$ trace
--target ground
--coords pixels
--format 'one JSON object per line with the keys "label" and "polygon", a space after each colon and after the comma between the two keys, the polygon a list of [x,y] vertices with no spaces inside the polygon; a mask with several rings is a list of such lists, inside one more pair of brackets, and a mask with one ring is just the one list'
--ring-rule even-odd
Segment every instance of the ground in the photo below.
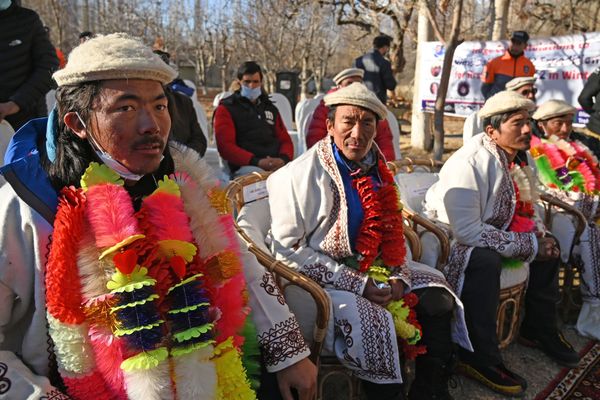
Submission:
{"label": "ground", "polygon": [[[546,388],[549,383],[560,371],[561,367],[538,350],[529,348],[515,342],[502,351],[506,365],[524,377],[528,383],[528,388],[523,399],[534,399],[539,392]],[[451,392],[456,400],[487,400],[504,399],[508,397],[494,393],[472,380],[459,376],[454,376],[451,380],[452,387]],[[394,112],[398,117],[403,133],[400,138],[401,151],[404,157],[419,158],[430,158],[431,154],[421,150],[410,148],[410,112],[408,107],[394,109]],[[444,145],[445,150],[443,159],[445,160],[462,145],[462,130],[463,120],[459,118],[447,117],[445,121],[445,130],[447,134]],[[579,352],[589,341],[589,339],[579,336],[572,327],[577,313],[569,316],[567,322],[562,327],[567,338]],[[326,389],[326,399],[345,399],[345,389],[342,382],[336,382]],[[199,96],[200,101],[205,108],[210,122],[213,110],[212,101],[218,91],[211,91],[205,96]]]}

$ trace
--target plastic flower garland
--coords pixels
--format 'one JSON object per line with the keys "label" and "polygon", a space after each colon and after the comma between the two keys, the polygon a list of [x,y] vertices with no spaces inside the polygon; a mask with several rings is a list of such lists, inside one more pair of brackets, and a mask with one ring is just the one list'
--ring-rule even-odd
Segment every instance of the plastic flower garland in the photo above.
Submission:
{"label": "plastic flower garland", "polygon": [[[381,181],[381,185],[376,185],[371,175],[353,179],[353,184],[358,192],[364,214],[355,245],[358,255],[345,260],[345,264],[367,274],[375,281],[385,283],[396,269],[404,267],[406,254],[403,229],[402,208],[399,194],[392,175],[384,162],[380,159],[377,166]],[[385,307],[392,315],[394,322],[396,333],[400,341],[405,357],[413,360],[417,355],[426,353],[425,346],[416,344],[422,336],[421,327],[417,320],[414,308],[418,302],[418,297],[410,292],[400,300],[392,302]]]}
{"label": "plastic flower garland", "polygon": [[549,139],[541,142],[532,147],[530,151],[535,160],[539,173],[540,179],[544,185],[567,192],[572,191],[594,195],[600,193],[600,172],[598,161],[589,148],[580,142],[576,141],[570,142],[553,136]]}
{"label": "plastic flower garland", "polygon": [[[527,165],[521,166],[514,164],[511,167],[510,173],[513,183],[515,191],[516,203],[514,214],[510,224],[508,230],[514,232],[533,232],[537,228],[533,218],[535,214],[534,204],[538,198],[538,194],[535,185],[535,180],[534,173],[531,167]],[[521,260],[508,258],[503,258],[503,266],[509,268],[521,268],[524,264]]]}
{"label": "plastic flower garland", "polygon": [[[234,240],[213,238],[198,231],[197,214],[184,200],[181,191],[187,194],[196,192],[196,199],[200,199],[200,191],[186,174],[180,174],[161,180],[156,190],[143,201],[140,211],[134,212],[131,200],[119,176],[103,165],[92,163],[82,178],[81,189],[66,188],[61,192],[46,275],[47,305],[50,334],[54,341],[61,374],[71,398],[126,399],[149,399],[158,398],[255,399],[240,358],[239,348],[244,341],[239,333],[243,329],[247,312],[244,279]],[[201,258],[199,253],[208,254],[195,243],[199,239],[214,252],[211,257]],[[204,217],[218,222],[219,217],[203,210]],[[228,233],[228,225],[223,223],[221,228]]]}

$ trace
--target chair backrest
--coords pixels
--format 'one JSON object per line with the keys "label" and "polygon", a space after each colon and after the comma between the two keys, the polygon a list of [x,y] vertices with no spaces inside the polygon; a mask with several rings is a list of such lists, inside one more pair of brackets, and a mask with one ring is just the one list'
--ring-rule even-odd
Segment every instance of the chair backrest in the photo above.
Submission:
{"label": "chair backrest", "polygon": [[230,91],[224,91],[226,92],[221,92],[217,94],[213,100],[212,104],[215,108],[219,105],[220,101],[232,95],[234,93]]}
{"label": "chair backrest", "polygon": [[312,118],[313,113],[319,104],[321,100],[322,96],[311,99],[306,99],[297,105],[296,110],[296,124],[298,132],[299,140],[299,145],[301,148],[302,152],[306,151],[306,136],[308,132],[308,128]]}
{"label": "chair backrest", "polygon": [[4,165],[4,156],[9,143],[13,136],[15,132],[9,122],[3,119],[0,123],[0,165]]}
{"label": "chair backrest", "polygon": [[392,135],[393,145],[395,156],[395,160],[399,160],[401,158],[400,145],[400,130],[399,126],[398,121],[394,113],[392,113],[388,108],[387,113],[387,120],[389,124]]}
{"label": "chair backrest", "polygon": [[287,130],[290,131],[294,129],[293,123],[292,110],[289,100],[283,94],[279,93],[272,93],[268,96],[277,108],[285,125]]}

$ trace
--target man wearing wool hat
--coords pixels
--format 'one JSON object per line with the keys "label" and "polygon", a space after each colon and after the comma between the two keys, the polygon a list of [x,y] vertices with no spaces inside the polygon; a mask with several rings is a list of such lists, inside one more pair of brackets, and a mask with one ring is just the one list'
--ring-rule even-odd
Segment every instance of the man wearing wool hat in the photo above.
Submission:
{"label": "man wearing wool hat", "polygon": [[[306,136],[306,144],[307,148],[311,147],[323,138],[327,136],[327,127],[326,122],[329,109],[322,99],[312,115]],[[395,154],[395,146],[393,142],[393,135],[386,117],[378,122],[377,127],[377,132],[375,138],[375,142],[386,159],[390,161],[399,158],[400,155]],[[355,82],[363,82],[364,70],[357,68],[347,68],[338,73],[333,79],[337,87],[332,88],[328,93],[332,93]]]}
{"label": "man wearing wool hat", "polygon": [[[525,317],[521,329],[521,337],[540,346],[548,355],[564,365],[575,366],[579,360],[577,354],[557,329],[555,300],[558,296],[558,247],[555,239],[538,230],[534,221],[535,177],[526,152],[530,147],[532,137],[529,114],[535,107],[533,102],[514,92],[504,91],[491,97],[479,112],[485,131],[474,137],[448,159],[440,171],[439,180],[427,191],[425,209],[427,214],[449,228],[454,239],[449,262],[444,271],[448,281],[464,303],[469,334],[475,352],[459,349],[460,367],[464,373],[496,391],[510,396],[521,395],[527,386],[525,380],[502,363],[496,332],[496,314],[498,306],[501,276],[516,274],[529,262],[529,277],[525,300]],[[513,268],[502,267],[509,262]]]}
{"label": "man wearing wool hat", "polygon": [[[400,356],[392,314],[382,307],[412,291],[420,300],[416,307],[417,317],[422,326],[423,336],[419,344],[427,345],[427,354],[416,357],[416,379],[408,396],[412,399],[450,399],[447,382],[452,366],[451,330],[457,334],[454,339],[469,349],[460,301],[449,291],[441,273],[432,268],[406,259],[399,196],[393,178],[378,148],[373,145],[377,122],[386,117],[386,108],[376,96],[360,83],[354,83],[325,96],[325,105],[330,108],[326,123],[329,134],[300,157],[271,175],[267,181],[272,222],[269,243],[276,256],[323,286],[332,299],[333,315],[325,342],[325,348],[335,353],[341,363],[361,379],[368,399],[402,399]],[[374,264],[381,266],[384,271],[376,282],[367,271]],[[372,232],[380,239],[369,243],[369,251],[363,246]],[[375,221],[368,215],[374,211],[372,201],[380,205]],[[381,223],[380,213],[386,213],[388,224]]]}
{"label": "man wearing wool hat", "polygon": [[[0,246],[0,357],[3,367],[3,393],[9,398],[99,399],[112,398],[147,399],[250,398],[254,396],[240,359],[241,333],[249,307],[253,309],[256,327],[269,371],[276,372],[284,397],[291,400],[290,387],[296,387],[302,399],[313,398],[317,370],[307,357],[309,352],[289,308],[259,286],[273,279],[231,235],[231,221],[221,215],[225,212],[212,206],[210,197],[219,193],[212,172],[195,151],[168,139],[171,123],[163,86],[174,79],[176,73],[139,40],[122,33],[93,37],[72,50],[66,67],[53,75],[57,83],[57,105],[48,118],[32,120],[15,134],[1,171],[7,182],[0,190],[0,216],[3,222]],[[289,335],[297,339],[283,348],[274,338],[275,329],[280,336]]]}
{"label": "man wearing wool hat", "polygon": [[[509,81],[506,85],[506,90],[515,92],[534,102],[535,104],[536,100],[537,89],[535,87],[536,77],[518,77]],[[482,120],[478,116],[476,111],[466,118],[463,128],[463,143],[477,134],[483,132]]]}
{"label": "man wearing wool hat", "polygon": [[546,187],[547,192],[560,198],[578,209],[588,219],[577,246],[572,247],[576,228],[571,218],[566,215],[558,214],[553,217],[552,232],[560,242],[563,262],[568,262],[572,248],[574,255],[581,257],[584,266],[580,270],[582,306],[577,322],[576,328],[581,335],[600,339],[600,259],[595,255],[600,254],[600,228],[597,223],[600,213],[598,191],[600,187],[600,171],[597,158],[583,140],[589,137],[572,131],[572,121],[578,109],[561,100],[549,100],[541,105],[532,116],[544,135],[543,139],[534,139],[530,152],[536,164],[541,181]]}

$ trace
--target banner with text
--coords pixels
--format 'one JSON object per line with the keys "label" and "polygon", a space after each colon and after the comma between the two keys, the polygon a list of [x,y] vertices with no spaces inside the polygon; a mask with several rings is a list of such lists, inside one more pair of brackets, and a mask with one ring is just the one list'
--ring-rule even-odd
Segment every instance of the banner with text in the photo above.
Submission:
{"label": "banner with text", "polygon": [[[531,39],[524,54],[535,64],[536,71],[537,103],[540,104],[547,100],[555,98],[563,99],[579,109],[576,122],[586,124],[588,115],[582,111],[577,99],[589,75],[600,66],[600,32],[590,33],[541,39]],[[489,42],[463,42],[456,50],[453,61],[449,86],[446,101],[446,113],[466,116],[479,109],[484,102],[481,92],[481,77],[484,67],[488,61],[503,54],[508,45],[508,41],[491,41]],[[420,84],[420,92],[422,110],[432,113],[439,84],[445,49],[441,42],[427,42],[422,44],[421,59],[424,72]]]}

